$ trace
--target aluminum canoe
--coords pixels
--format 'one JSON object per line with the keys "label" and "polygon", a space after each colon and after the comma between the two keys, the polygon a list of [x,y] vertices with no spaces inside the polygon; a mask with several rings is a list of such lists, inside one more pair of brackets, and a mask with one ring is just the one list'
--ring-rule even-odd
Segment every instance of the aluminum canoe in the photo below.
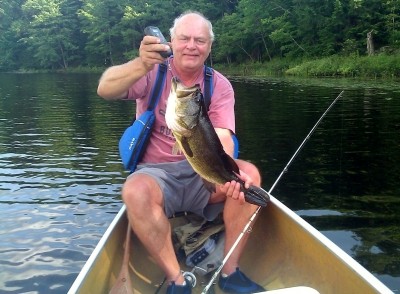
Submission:
{"label": "aluminum canoe", "polygon": [[[283,294],[296,293],[346,294],[359,293],[394,293],[362,266],[346,253],[322,234],[274,197],[267,207],[261,210],[253,226],[247,246],[241,261],[241,269],[249,276],[267,289],[269,293]],[[115,283],[121,268],[124,252],[124,245],[128,223],[124,205],[103,236],[73,284],[68,293],[72,294],[79,293],[108,293]],[[163,274],[149,256],[136,237],[132,233],[130,250],[129,273],[132,284],[132,293],[156,293],[164,278]],[[201,276],[197,276],[197,283],[193,293],[201,293],[208,281]],[[215,284],[208,293],[222,293]],[[166,293],[164,285],[158,293]]]}

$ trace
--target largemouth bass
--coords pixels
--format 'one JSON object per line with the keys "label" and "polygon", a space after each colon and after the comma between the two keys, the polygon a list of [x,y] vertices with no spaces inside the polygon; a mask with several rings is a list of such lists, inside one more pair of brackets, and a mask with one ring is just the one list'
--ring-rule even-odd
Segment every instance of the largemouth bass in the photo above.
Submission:
{"label": "largemouth bass", "polygon": [[174,145],[173,154],[182,151],[190,164],[197,173],[206,181],[213,184],[222,184],[235,180],[241,184],[241,189],[244,193],[246,202],[265,207],[270,198],[267,192],[261,188],[252,185],[247,189],[242,181],[238,176],[239,172],[239,168],[234,160],[225,151],[208,116],[199,84],[192,87],[186,87],[182,84],[174,77],[172,80],[171,92],[168,98],[167,107],[165,116],[167,125],[172,131],[178,145]]}

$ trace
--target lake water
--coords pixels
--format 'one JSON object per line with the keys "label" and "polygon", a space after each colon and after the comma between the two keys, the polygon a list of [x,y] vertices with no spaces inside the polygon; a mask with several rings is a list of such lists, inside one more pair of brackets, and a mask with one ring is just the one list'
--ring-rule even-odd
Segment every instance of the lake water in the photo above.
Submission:
{"label": "lake water", "polygon": [[[107,227],[121,206],[120,189],[126,175],[120,162],[117,147],[119,137],[134,115],[134,105],[129,102],[107,102],[95,95],[99,74],[0,74],[0,293],[66,293]],[[400,89],[397,82],[368,81],[362,83],[351,80],[253,79],[244,81],[238,78],[231,78],[236,92],[237,131],[240,141],[240,157],[254,162],[262,172],[264,189],[269,189],[320,116],[341,91],[345,91],[342,99],[337,102],[308,141],[273,191],[275,196],[331,239],[387,285],[395,292],[400,292],[400,135]]]}

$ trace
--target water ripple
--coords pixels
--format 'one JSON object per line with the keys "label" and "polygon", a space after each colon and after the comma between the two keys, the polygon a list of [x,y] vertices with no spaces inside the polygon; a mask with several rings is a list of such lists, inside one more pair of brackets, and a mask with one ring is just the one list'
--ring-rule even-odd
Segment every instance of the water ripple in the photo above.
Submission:
{"label": "water ripple", "polygon": [[[98,75],[51,74],[0,74],[0,243],[0,293],[66,293],[78,273],[109,224],[121,206],[120,190],[127,173],[123,168],[118,155],[118,140],[125,127],[130,123],[135,111],[133,104],[126,101],[109,103],[96,96]],[[399,195],[399,161],[400,99],[398,87],[376,86],[372,83],[357,85],[351,81],[335,80],[329,84],[326,80],[254,79],[246,82],[238,80],[233,81],[236,97],[237,127],[241,148],[240,157],[254,162],[262,171],[264,186],[269,186],[333,98],[344,88],[345,97],[328,116],[286,174],[273,194],[342,247],[393,289],[399,284]]]}

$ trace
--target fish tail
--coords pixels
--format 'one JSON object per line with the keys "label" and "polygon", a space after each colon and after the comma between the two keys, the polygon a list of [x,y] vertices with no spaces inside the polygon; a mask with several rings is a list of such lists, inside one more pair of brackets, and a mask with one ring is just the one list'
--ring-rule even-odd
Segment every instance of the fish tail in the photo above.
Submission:
{"label": "fish tail", "polygon": [[270,196],[268,192],[263,189],[262,188],[251,185],[245,192],[245,201],[252,204],[263,207],[266,207],[268,202],[270,201]]}

